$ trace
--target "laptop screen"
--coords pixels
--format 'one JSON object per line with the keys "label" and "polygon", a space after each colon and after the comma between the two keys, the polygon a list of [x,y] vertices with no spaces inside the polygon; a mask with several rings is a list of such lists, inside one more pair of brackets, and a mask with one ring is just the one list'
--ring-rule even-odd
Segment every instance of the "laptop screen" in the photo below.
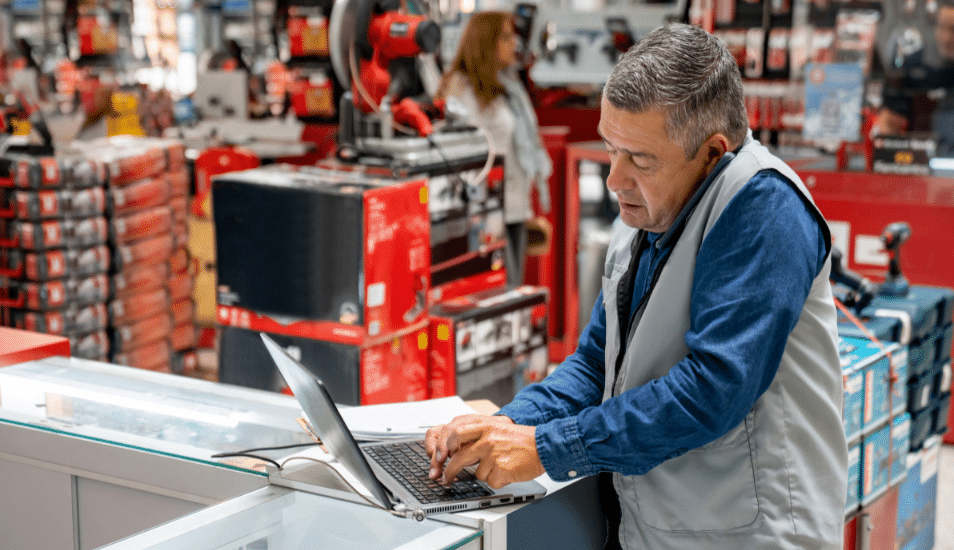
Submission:
{"label": "laptop screen", "polygon": [[297,398],[305,414],[327,450],[353,475],[365,486],[386,509],[392,509],[392,504],[384,487],[374,474],[340,414],[323,383],[263,332],[261,336],[270,354],[289,387]]}

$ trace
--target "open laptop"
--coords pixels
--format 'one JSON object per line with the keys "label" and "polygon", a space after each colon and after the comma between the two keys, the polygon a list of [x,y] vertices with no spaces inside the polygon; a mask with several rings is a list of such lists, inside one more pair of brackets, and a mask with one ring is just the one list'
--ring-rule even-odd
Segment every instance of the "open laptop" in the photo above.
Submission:
{"label": "open laptop", "polygon": [[428,478],[430,460],[425,451],[423,438],[358,444],[343,419],[323,383],[266,334],[260,334],[270,355],[300,404],[307,418],[329,453],[369,490],[385,509],[397,510],[405,507],[409,510],[421,510],[427,514],[454,512],[534,500],[546,494],[546,489],[535,481],[513,483],[495,491],[474,476],[475,465],[462,470],[453,484],[445,487]]}

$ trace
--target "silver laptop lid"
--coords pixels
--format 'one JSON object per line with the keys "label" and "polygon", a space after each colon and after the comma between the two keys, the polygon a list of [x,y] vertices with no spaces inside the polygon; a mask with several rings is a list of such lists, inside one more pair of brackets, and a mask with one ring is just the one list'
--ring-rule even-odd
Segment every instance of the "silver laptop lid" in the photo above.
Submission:
{"label": "silver laptop lid", "polygon": [[260,333],[261,338],[279,370],[300,404],[306,416],[327,450],[353,475],[365,486],[386,509],[392,509],[393,505],[385,488],[374,474],[323,383],[266,334]]}

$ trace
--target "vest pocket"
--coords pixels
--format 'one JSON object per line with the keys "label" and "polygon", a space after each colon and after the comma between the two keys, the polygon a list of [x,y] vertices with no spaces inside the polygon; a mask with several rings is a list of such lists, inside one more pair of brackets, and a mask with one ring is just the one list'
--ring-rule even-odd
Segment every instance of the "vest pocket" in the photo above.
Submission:
{"label": "vest pocket", "polygon": [[637,515],[641,521],[656,529],[675,532],[722,531],[744,527],[756,521],[759,511],[753,458],[750,448],[746,422],[742,422],[721,438],[705,446],[665,462],[643,475],[624,478],[620,487],[633,491],[628,495],[620,495],[622,500],[633,499],[638,507]]}

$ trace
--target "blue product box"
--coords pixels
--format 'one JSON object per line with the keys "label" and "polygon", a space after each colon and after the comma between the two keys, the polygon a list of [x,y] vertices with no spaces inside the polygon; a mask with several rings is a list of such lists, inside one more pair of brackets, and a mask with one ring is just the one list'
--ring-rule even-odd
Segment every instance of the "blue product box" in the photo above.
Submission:
{"label": "blue product box", "polygon": [[938,456],[940,444],[940,438],[935,437],[926,442],[923,449],[908,456],[908,475],[899,488],[895,549],[903,550],[931,550],[935,543],[935,527],[936,519]]}
{"label": "blue product box", "polygon": [[848,452],[848,472],[847,493],[845,509],[846,516],[856,511],[860,506],[860,495],[861,487],[860,483],[861,467],[861,450],[859,444],[849,445]]}
{"label": "blue product box", "polygon": [[866,316],[879,317],[878,310],[896,311],[907,315],[910,319],[911,341],[920,341],[933,332],[938,326],[943,327],[952,323],[952,308],[954,308],[954,289],[949,288],[912,285],[907,296],[901,297],[877,296],[871,302],[861,313]]}
{"label": "blue product box", "polygon": [[864,403],[864,368],[857,365],[850,365],[843,369],[844,391],[843,420],[846,437],[849,441],[856,438],[861,434]]}
{"label": "blue product box", "polygon": [[892,459],[889,480],[889,485],[893,485],[904,476],[907,470],[907,459],[910,440],[911,418],[907,412],[893,418],[891,430],[892,448]]}
{"label": "blue product box", "polygon": [[890,450],[891,452],[890,423],[885,423],[882,427],[869,434],[863,436],[861,446],[861,501],[863,506],[868,504],[880,496],[887,489],[891,467]]}
{"label": "blue product box", "polygon": [[934,411],[932,429],[932,433],[938,435],[943,434],[947,431],[948,425],[947,427],[950,411],[951,394],[949,393],[939,398]]}
{"label": "blue product box", "polygon": [[[843,369],[856,365],[864,369],[865,373],[863,418],[862,419],[862,431],[867,432],[887,419],[892,408],[890,403],[891,395],[889,387],[890,373],[889,362],[885,352],[876,344],[869,340],[846,337],[842,339],[844,343],[850,351],[841,356]],[[881,342],[886,351],[892,354],[892,358],[900,352],[900,357],[894,361],[898,362],[904,357],[905,353],[899,343]]]}
{"label": "blue product box", "polygon": [[[902,335],[902,321],[896,317],[862,317],[858,320],[861,320],[866,330],[882,341],[900,342]],[[851,321],[840,311],[838,313],[838,324],[837,329],[839,336],[846,337],[864,339],[868,338],[864,331]]]}
{"label": "blue product box", "polygon": [[909,347],[909,372],[912,377],[921,375],[928,371],[934,363],[936,358],[936,350],[938,346],[938,342],[933,333],[920,340],[910,342]]}
{"label": "blue product box", "polygon": [[952,366],[950,360],[948,360],[939,366],[936,385],[936,389],[935,393],[938,395],[943,395],[951,392],[952,380]]}
{"label": "blue product box", "polygon": [[945,327],[939,328],[936,343],[935,357],[936,361],[941,361],[950,360],[952,355],[952,342],[954,342],[954,325],[949,324]]}
{"label": "blue product box", "polygon": [[907,397],[907,382],[909,378],[909,356],[907,346],[900,346],[898,350],[891,353],[891,363],[896,377],[891,386],[891,416],[896,416],[906,411],[908,406]]}
{"label": "blue product box", "polygon": [[930,436],[934,428],[934,418],[936,412],[934,408],[929,408],[916,413],[911,413],[910,450],[913,451],[920,449],[925,442]]}
{"label": "blue product box", "polygon": [[917,413],[922,411],[929,407],[933,402],[933,398],[932,391],[934,387],[935,377],[933,373],[929,372],[921,376],[911,378],[908,384],[908,410],[912,413]]}

